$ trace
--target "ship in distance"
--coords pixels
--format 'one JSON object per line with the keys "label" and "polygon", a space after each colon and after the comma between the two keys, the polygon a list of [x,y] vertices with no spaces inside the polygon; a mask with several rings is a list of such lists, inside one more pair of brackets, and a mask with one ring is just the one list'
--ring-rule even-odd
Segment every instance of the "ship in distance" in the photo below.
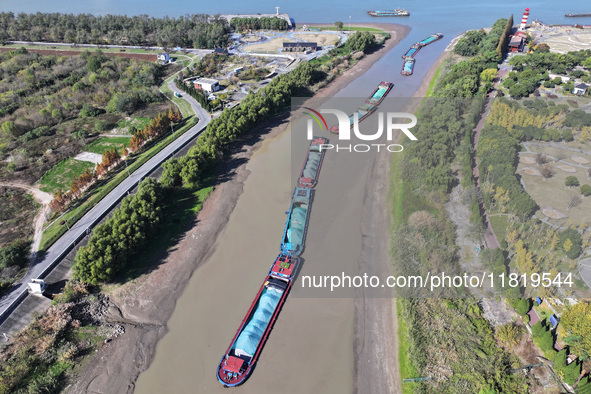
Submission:
{"label": "ship in distance", "polygon": [[369,16],[380,17],[401,16],[410,16],[410,12],[406,10],[402,9],[396,9],[392,10],[376,10],[368,11]]}

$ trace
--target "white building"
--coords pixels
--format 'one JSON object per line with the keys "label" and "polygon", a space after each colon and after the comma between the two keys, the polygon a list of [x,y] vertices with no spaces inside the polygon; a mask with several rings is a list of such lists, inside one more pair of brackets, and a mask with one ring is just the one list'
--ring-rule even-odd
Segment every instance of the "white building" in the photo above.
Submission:
{"label": "white building", "polygon": [[193,81],[194,85],[196,89],[201,89],[209,93],[217,91],[220,89],[219,82],[218,80],[206,78],[200,78]]}
{"label": "white building", "polygon": [[573,92],[571,93],[578,95],[584,95],[586,92],[589,86],[586,84],[582,83],[575,85]]}
{"label": "white building", "polygon": [[549,78],[550,80],[554,80],[557,77],[561,79],[562,83],[566,83],[570,81],[570,77],[562,75],[551,73],[549,73]]}

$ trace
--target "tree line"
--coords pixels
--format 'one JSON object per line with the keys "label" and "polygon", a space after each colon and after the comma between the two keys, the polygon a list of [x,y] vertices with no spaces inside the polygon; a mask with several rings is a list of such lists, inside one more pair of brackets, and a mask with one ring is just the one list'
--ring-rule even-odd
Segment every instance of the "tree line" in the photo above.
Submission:
{"label": "tree line", "polygon": [[114,211],[113,216],[104,223],[96,227],[87,245],[80,248],[76,255],[73,267],[74,277],[86,283],[94,284],[109,281],[129,263],[131,257],[145,246],[150,236],[154,234],[158,223],[161,219],[161,206],[164,196],[164,191],[158,182],[152,178],[148,178],[139,185],[137,193],[122,200],[121,206]]}
{"label": "tree line", "polygon": [[491,28],[490,32],[486,33],[484,29],[478,30],[473,30],[466,32],[462,38],[457,42],[454,48],[454,53],[462,56],[466,56],[470,57],[480,55],[488,62],[499,62],[505,54],[509,36],[511,33],[513,25],[513,15],[508,19],[498,19]]}
{"label": "tree line", "polygon": [[4,12],[0,14],[0,44],[9,41],[35,41],[60,42],[82,44],[111,44],[174,47],[185,47],[210,48],[227,46],[229,29],[227,21],[216,16],[212,18],[205,14],[195,14],[172,18],[168,17],[158,18],[142,15],[137,16],[115,15],[96,16],[89,14],[36,13],[34,14]]}
{"label": "tree line", "polygon": [[522,218],[529,218],[537,209],[537,204],[522,187],[516,175],[517,163],[517,153],[519,149],[519,141],[515,138],[507,134],[506,130],[500,126],[486,125],[482,131],[480,137],[477,150],[479,162],[479,170],[482,181],[487,181],[494,186],[490,189],[483,188],[483,198],[486,208],[490,209],[493,199],[495,193],[499,187],[508,192],[509,199],[507,203],[510,210]]}
{"label": "tree line", "polygon": [[223,149],[241,135],[251,130],[254,125],[269,118],[287,106],[291,97],[298,92],[303,92],[322,77],[315,66],[308,63],[302,63],[289,73],[280,75],[275,78],[264,88],[254,93],[250,93],[238,106],[224,110],[220,116],[212,120],[197,141],[196,145],[190,149],[186,155],[178,159],[172,159],[164,163],[164,171],[160,180],[165,185],[170,186],[182,184],[189,187],[194,187],[199,185],[204,173],[210,169],[221,156]]}
{"label": "tree line", "polygon": [[235,17],[230,20],[230,26],[235,30],[245,30],[249,29],[258,30],[287,30],[289,25],[285,19],[276,17],[272,17]]}

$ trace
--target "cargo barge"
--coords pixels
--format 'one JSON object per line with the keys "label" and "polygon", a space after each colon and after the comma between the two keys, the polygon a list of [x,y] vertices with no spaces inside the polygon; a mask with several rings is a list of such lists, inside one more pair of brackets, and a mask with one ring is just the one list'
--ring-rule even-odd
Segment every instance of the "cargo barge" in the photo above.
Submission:
{"label": "cargo barge", "polygon": [[381,82],[374,91],[366,101],[366,103],[375,106],[379,105],[387,95],[392,88],[393,84],[392,82]]}
{"label": "cargo barge", "polygon": [[442,38],[443,38],[443,34],[439,33],[435,33],[437,34],[433,34],[425,39],[417,43],[421,48],[430,44]]}
{"label": "cargo barge", "polygon": [[[367,117],[377,110],[377,106],[380,104],[390,91],[394,85],[392,82],[381,82],[372,93],[366,100],[366,104],[357,109],[353,114],[349,116],[349,127],[352,128],[354,124],[355,115],[357,114],[358,118],[358,122],[360,122]],[[331,132],[337,134],[339,133],[339,124],[333,125],[330,129]]]}
{"label": "cargo barge", "polygon": [[408,50],[402,57],[404,59],[408,57],[414,58],[419,51],[422,47],[419,43],[416,43],[412,45]]}
{"label": "cargo barge", "polygon": [[[355,121],[356,114],[358,118],[358,122],[360,122],[373,113],[377,108],[376,106],[369,104],[365,104],[356,110],[353,114],[349,116],[349,128],[353,128]],[[333,125],[330,130],[332,133],[339,134],[339,125]]]}
{"label": "cargo barge", "polygon": [[578,14],[568,13],[570,14],[565,14],[565,17],[591,17],[591,13],[586,13]]}
{"label": "cargo barge", "polygon": [[321,137],[314,137],[310,143],[307,155],[298,180],[298,186],[302,188],[311,188],[315,186],[317,182],[320,169],[326,152],[322,150],[322,145],[328,144],[328,139]]}
{"label": "cargo barge", "polygon": [[294,257],[280,254],[276,259],[234,337],[230,346],[222,357],[217,370],[217,380],[226,387],[234,387],[244,383],[252,371],[275,321],[283,305],[291,287],[292,282],[300,260]]}
{"label": "cargo barge", "polygon": [[396,9],[394,10],[376,10],[368,11],[368,15],[375,17],[385,17],[404,16],[410,16],[410,12],[406,10],[402,9]]}
{"label": "cargo barge", "polygon": [[410,57],[408,57],[404,59],[403,65],[401,71],[401,75],[406,76],[410,76],[413,74],[415,59]]}
{"label": "cargo barge", "polygon": [[300,188],[296,188],[288,211],[287,212],[288,217],[286,223],[280,248],[282,254],[293,256],[299,256],[303,251],[309,216],[312,193],[312,189]]}

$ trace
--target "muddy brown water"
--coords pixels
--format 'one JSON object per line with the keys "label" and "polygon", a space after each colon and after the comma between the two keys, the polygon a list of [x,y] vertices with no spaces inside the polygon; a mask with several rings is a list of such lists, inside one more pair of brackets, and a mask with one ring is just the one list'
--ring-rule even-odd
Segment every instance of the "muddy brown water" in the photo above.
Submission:
{"label": "muddy brown water", "polygon": [[[244,189],[224,231],[218,238],[215,251],[209,259],[196,270],[168,322],[169,331],[157,346],[155,358],[149,369],[139,376],[135,393],[175,392],[180,393],[226,392],[216,378],[216,369],[277,254],[295,181],[305,157],[308,142],[303,138],[294,138],[289,126],[286,131],[268,141],[253,155],[246,168],[251,172],[244,184]],[[335,154],[327,152],[314,198],[300,273],[266,343],[254,371],[246,383],[234,390],[241,392],[272,393],[353,392],[354,374],[353,338],[354,334],[354,299],[349,292],[338,299],[327,290],[310,290],[301,286],[301,275],[339,274],[343,271],[355,276],[362,246],[361,215],[369,165],[368,157],[357,154]],[[321,134],[333,140],[335,136],[325,131]]]}

